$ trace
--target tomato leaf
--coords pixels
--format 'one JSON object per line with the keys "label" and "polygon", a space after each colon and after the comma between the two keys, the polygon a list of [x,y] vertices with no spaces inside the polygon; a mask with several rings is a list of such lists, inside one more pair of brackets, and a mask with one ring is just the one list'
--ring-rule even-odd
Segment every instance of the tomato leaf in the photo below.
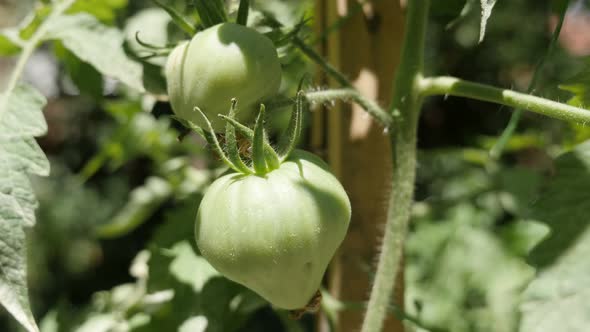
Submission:
{"label": "tomato leaf", "polygon": [[524,300],[521,306],[522,317],[521,332],[560,331],[585,331],[590,324],[590,304],[587,300],[590,295],[590,229],[588,214],[589,201],[588,190],[590,183],[590,140],[559,157],[555,163],[555,175],[548,183],[538,199],[533,205],[535,209],[533,215],[536,219],[548,225],[551,229],[550,234],[533,251],[530,259],[539,269],[537,276],[524,293]]}
{"label": "tomato leaf", "polygon": [[497,0],[480,0],[481,6],[481,10],[480,33],[479,40],[480,44],[484,39],[486,30],[487,23],[490,17],[491,17],[492,11],[495,5]]}
{"label": "tomato leaf", "polygon": [[590,60],[587,60],[587,67],[582,71],[560,86],[561,89],[568,91],[573,93],[575,95],[569,101],[569,103],[575,106],[582,107],[590,107]]}
{"label": "tomato leaf", "polygon": [[104,75],[115,78],[132,88],[140,92],[144,91],[142,80],[142,66],[128,58],[121,47],[125,38],[120,30],[105,26],[92,16],[84,13],[72,15],[65,15],[56,18],[49,24],[45,40],[60,40],[64,46],[77,56],[81,60],[90,64]]}
{"label": "tomato leaf", "polygon": [[28,178],[28,174],[47,175],[49,171],[49,162],[32,136],[42,135],[48,130],[41,110],[45,103],[45,98],[29,86],[19,85],[13,90],[0,95],[0,304],[24,327],[30,332],[38,331],[34,318],[31,312],[28,296],[26,273],[26,243],[24,227],[34,226],[35,220],[34,210],[37,206],[37,201]]}
{"label": "tomato leaf", "polygon": [[18,53],[21,49],[20,45],[17,44],[12,36],[4,32],[0,32],[0,56],[10,56]]}
{"label": "tomato leaf", "polygon": [[117,11],[125,8],[128,4],[128,0],[77,0],[67,11],[68,14],[72,14],[82,12],[88,13],[92,15],[101,21],[109,24],[114,22],[117,16]]}

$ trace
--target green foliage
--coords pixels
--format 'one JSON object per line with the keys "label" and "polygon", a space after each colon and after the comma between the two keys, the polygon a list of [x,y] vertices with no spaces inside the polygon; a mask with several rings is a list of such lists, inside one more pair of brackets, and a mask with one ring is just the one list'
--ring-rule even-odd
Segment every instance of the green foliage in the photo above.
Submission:
{"label": "green foliage", "polygon": [[587,61],[586,68],[582,71],[576,75],[560,86],[561,88],[574,94],[574,95],[569,102],[570,104],[582,107],[588,107],[590,104],[590,61]]}
{"label": "green foliage", "polygon": [[19,45],[16,43],[14,41],[8,34],[4,33],[0,33],[0,56],[8,56],[17,54],[21,49]]}
{"label": "green foliage", "polygon": [[[29,175],[47,175],[50,165],[34,137],[45,134],[46,125],[41,112],[46,100],[30,86],[21,84],[0,95],[0,303],[27,331],[37,331],[33,316],[48,312],[39,325],[42,332],[179,331],[306,331],[305,325],[289,320],[285,312],[274,311],[258,295],[224,278],[207,263],[194,246],[194,220],[200,199],[212,180],[220,175],[219,161],[203,153],[203,142],[190,136],[178,141],[183,134],[167,116],[165,103],[166,83],[161,72],[171,45],[202,28],[234,19],[267,35],[277,47],[283,72],[282,95],[292,97],[310,66],[292,43],[294,35],[310,35],[311,1],[239,1],[234,1],[227,12],[222,1],[166,1],[165,9],[148,7],[152,3],[123,0],[67,0],[39,3],[33,16],[19,27],[0,31],[0,55],[12,56],[45,44],[78,89],[81,96],[58,96],[45,110],[53,131],[39,142],[51,157],[53,173],[51,178],[29,180]],[[493,163],[486,152],[494,142],[479,135],[495,135],[503,121],[496,113],[476,120],[469,105],[450,100],[455,117],[426,111],[420,143],[450,147],[444,150],[426,151],[421,156],[413,227],[407,245],[407,313],[395,312],[422,331],[554,331],[579,332],[588,326],[588,236],[586,214],[590,144],[586,143],[559,157],[556,162],[531,160],[531,154],[551,154],[590,137],[585,126],[538,125],[508,142],[506,158]],[[550,7],[556,10],[568,4],[568,0],[548,0],[544,2],[507,1],[496,7],[493,0],[432,1],[434,19],[447,25],[447,30],[432,28],[434,53],[426,58],[439,71],[471,75],[475,78],[521,89],[530,69],[547,47],[545,20]],[[566,96],[554,89],[555,81],[571,74],[577,66],[558,51],[549,61],[536,94]],[[590,106],[588,70],[583,69],[562,87],[573,94],[572,105]],[[303,126],[301,116],[288,122],[288,112],[280,112],[267,104],[270,125],[285,127],[290,134]],[[326,311],[362,309],[359,304],[349,306],[326,296]],[[361,15],[363,6],[355,4],[346,17],[327,30],[335,31],[355,15]],[[239,136],[253,137],[252,128],[236,127]],[[55,8],[72,2],[65,15],[55,15]],[[105,91],[111,77],[125,84]],[[295,141],[284,141],[279,150],[292,150]],[[523,14],[535,24],[521,24]],[[7,326],[0,320],[0,330],[17,330]],[[427,127],[437,121],[447,127]],[[135,255],[129,275],[124,272]],[[315,43],[326,35],[309,38]],[[474,103],[473,109],[490,107]],[[476,44],[485,35],[486,43]],[[246,3],[252,6],[246,16]],[[31,311],[28,296],[35,305]],[[60,72],[59,83],[66,81]]]}
{"label": "green foliage", "polygon": [[535,270],[527,264],[526,258],[530,250],[547,234],[547,227],[529,220],[531,202],[541,186],[542,175],[537,172],[520,167],[502,168],[490,174],[472,157],[476,151],[444,150],[425,152],[420,158],[421,170],[418,174],[419,192],[424,191],[429,193],[425,200],[420,200],[414,208],[414,226],[406,247],[407,263],[406,278],[407,286],[406,309],[424,325],[445,331],[515,331],[519,324],[518,310],[521,293],[533,277]]}
{"label": "green foliage", "polygon": [[47,128],[41,110],[45,103],[45,98],[27,85],[19,85],[14,90],[6,92],[0,95],[0,226],[0,301],[0,303],[30,332],[38,331],[30,309],[26,279],[26,261],[25,232],[24,227],[32,227],[35,223],[34,211],[37,206],[37,201],[35,197],[28,178],[28,174],[47,175],[49,171],[49,164],[44,154],[33,137],[45,134]]}
{"label": "green foliage", "polygon": [[114,24],[117,16],[117,11],[120,11],[128,5],[128,0],[76,0],[74,3],[67,11],[68,14],[73,14],[83,12],[90,14],[94,17],[103,22],[107,24]]}
{"label": "green foliage", "polygon": [[81,60],[90,64],[103,74],[117,79],[132,88],[138,91],[143,91],[142,74],[142,69],[140,65],[132,61],[127,57],[122,48],[124,37],[122,33],[117,29],[108,27],[103,25],[94,17],[88,14],[82,13],[66,16],[61,16],[51,21],[45,38],[49,40],[58,40]]}
{"label": "green foliage", "polygon": [[578,146],[573,150],[560,156],[555,163],[555,174],[546,185],[540,196],[534,203],[534,217],[551,228],[551,232],[542,243],[535,248],[531,256],[531,262],[539,268],[538,275],[524,293],[524,301],[521,308],[523,316],[521,332],[532,332],[556,330],[570,332],[584,330],[590,323],[588,313],[590,309],[587,299],[590,294],[589,264],[587,258],[590,253],[590,234],[587,209],[589,201],[587,189],[590,184],[590,140]]}

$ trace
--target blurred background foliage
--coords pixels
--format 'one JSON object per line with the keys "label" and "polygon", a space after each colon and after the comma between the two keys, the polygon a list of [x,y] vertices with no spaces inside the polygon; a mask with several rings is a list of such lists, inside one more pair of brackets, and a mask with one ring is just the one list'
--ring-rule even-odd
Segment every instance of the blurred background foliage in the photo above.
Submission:
{"label": "blurred background foliage", "polygon": [[[200,256],[193,240],[193,221],[200,198],[209,183],[224,170],[198,137],[190,135],[179,141],[183,129],[169,118],[170,109],[164,97],[165,87],[161,74],[162,56],[144,60],[144,83],[150,94],[140,96],[111,80],[58,44],[40,49],[29,65],[25,78],[51,99],[45,111],[50,133],[39,141],[51,160],[51,177],[33,179],[40,203],[37,226],[29,232],[29,280],[32,302],[43,332],[172,331],[313,331],[313,317],[307,316],[301,321],[291,321],[285,312],[275,311],[252,292],[219,276]],[[558,167],[581,167],[588,158],[581,152],[556,163],[555,156],[590,138],[589,128],[526,114],[501,160],[491,160],[488,153],[508,120],[511,112],[494,105],[457,98],[437,98],[427,102],[420,125],[420,154],[413,223],[407,246],[405,311],[417,331],[514,331],[530,322],[519,308],[524,291],[536,275],[529,253],[550,231],[547,225],[537,221],[552,213],[549,223],[568,217],[558,214],[554,199],[538,200],[540,190],[552,186],[550,179]],[[518,0],[497,2],[484,42],[479,44],[479,6],[463,12],[465,1],[434,1],[428,40],[427,72],[445,74],[525,91],[537,63],[546,52],[557,18],[553,9],[556,1]],[[146,51],[134,40],[136,30],[143,41],[164,46],[186,38],[163,11],[147,1],[131,0],[78,1],[70,12],[89,12],[105,24],[116,26],[126,33],[126,51],[134,56]],[[557,87],[585,67],[582,55],[590,55],[590,16],[587,2],[573,0],[560,44],[548,59],[534,94],[567,101],[571,94]],[[286,0],[255,1],[255,11],[250,17],[251,26],[270,21],[291,28],[304,16],[312,19],[312,1]],[[279,49],[285,73],[281,94],[292,97],[300,80],[315,69],[293,48],[286,44]],[[197,22],[190,0],[161,0]],[[283,127],[289,111],[275,111],[269,123],[279,132]],[[4,311],[0,315],[0,331],[20,331]],[[324,300],[326,312],[333,312],[344,304]],[[569,178],[561,179],[558,185],[583,185]],[[572,196],[569,201],[584,202],[584,197]],[[229,1],[230,8],[237,9],[236,1]],[[43,18],[43,6],[36,13]],[[576,20],[577,28],[567,24]]]}

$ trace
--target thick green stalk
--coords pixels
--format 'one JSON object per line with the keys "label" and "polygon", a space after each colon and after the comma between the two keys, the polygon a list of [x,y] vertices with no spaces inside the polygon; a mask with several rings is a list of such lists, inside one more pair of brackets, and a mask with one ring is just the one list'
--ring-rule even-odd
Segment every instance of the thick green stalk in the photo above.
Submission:
{"label": "thick green stalk", "polygon": [[410,0],[408,4],[404,42],[401,59],[394,84],[394,95],[390,111],[395,117],[393,130],[390,134],[392,147],[392,157],[393,167],[391,191],[384,236],[373,286],[371,292],[365,317],[361,332],[377,332],[382,330],[383,324],[395,286],[396,278],[400,272],[404,244],[407,231],[413,197],[416,167],[416,144],[417,126],[420,109],[422,105],[422,98],[420,94],[420,84],[422,77],[425,33],[430,0]]}
{"label": "thick green stalk", "polygon": [[433,77],[423,79],[420,85],[424,96],[437,95],[447,95],[465,97],[473,99],[495,103],[518,109],[523,109],[558,119],[578,122],[586,125],[590,123],[590,111],[588,110],[564,104],[543,98],[510,90],[498,88],[482,84],[466,81],[453,77]]}

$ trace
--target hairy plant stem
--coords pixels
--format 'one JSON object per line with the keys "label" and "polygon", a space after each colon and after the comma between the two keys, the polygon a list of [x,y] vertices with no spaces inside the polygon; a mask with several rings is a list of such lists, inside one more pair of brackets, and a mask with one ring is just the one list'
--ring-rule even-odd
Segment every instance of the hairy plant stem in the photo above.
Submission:
{"label": "hairy plant stem", "polygon": [[0,121],[6,112],[6,110],[8,97],[15,89],[22,75],[26,64],[41,41],[42,41],[53,18],[62,15],[76,0],[64,0],[64,1],[57,3],[50,14],[36,30],[29,40],[27,40],[23,49],[12,72],[6,88],[4,92],[5,98],[0,99]]}
{"label": "hairy plant stem", "polygon": [[375,277],[361,331],[366,332],[377,332],[382,330],[383,324],[395,285],[397,275],[399,274],[403,255],[403,249],[408,226],[413,198],[416,167],[416,142],[418,118],[422,104],[422,97],[420,93],[420,83],[422,79],[425,34],[430,0],[409,0],[408,5],[404,41],[401,58],[396,75],[390,112],[394,118],[393,130],[390,134],[392,154],[393,171],[391,182],[391,192],[387,215],[387,221]]}
{"label": "hairy plant stem", "polygon": [[330,102],[334,100],[340,100],[347,101],[352,100],[360,106],[376,120],[386,128],[390,128],[393,123],[393,117],[379,106],[376,102],[363,96],[361,93],[354,89],[334,89],[319,91],[306,92],[304,96],[306,97],[309,102],[321,103]]}
{"label": "hairy plant stem", "polygon": [[440,95],[447,95],[465,97],[473,99],[495,103],[519,109],[523,109],[558,119],[578,122],[584,124],[590,124],[590,111],[588,110],[564,104],[547,99],[527,94],[477,83],[466,81],[453,77],[434,77],[422,79],[420,84],[423,96]]}

